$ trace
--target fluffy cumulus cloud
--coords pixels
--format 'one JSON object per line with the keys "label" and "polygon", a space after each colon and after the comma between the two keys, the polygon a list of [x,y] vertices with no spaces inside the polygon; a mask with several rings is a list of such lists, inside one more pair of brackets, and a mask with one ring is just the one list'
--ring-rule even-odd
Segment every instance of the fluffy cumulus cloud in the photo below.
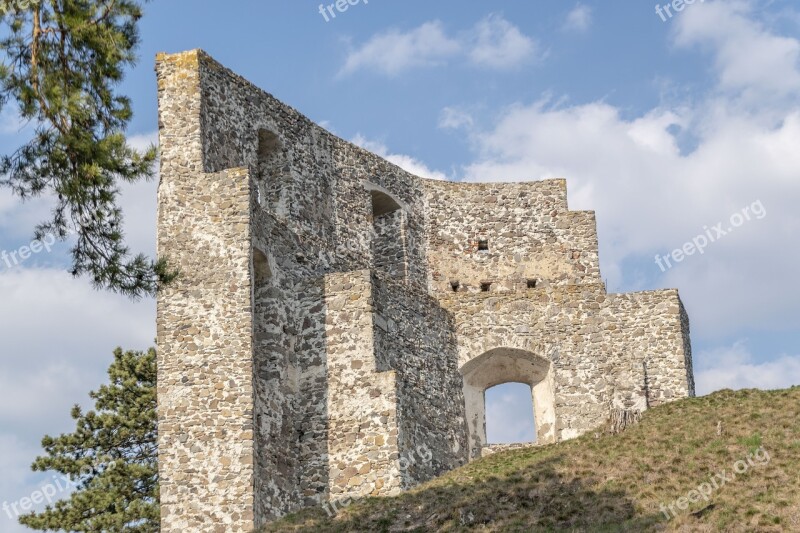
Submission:
{"label": "fluffy cumulus cloud", "polygon": [[375,35],[360,47],[349,54],[341,71],[342,75],[361,70],[375,70],[391,77],[412,68],[436,66],[461,51],[461,45],[458,41],[447,36],[440,21],[432,21],[405,33],[394,29]]}
{"label": "fluffy cumulus cloud", "polygon": [[476,37],[469,54],[470,61],[476,65],[496,69],[508,69],[520,66],[535,56],[537,51],[537,44],[533,39],[525,35],[515,26],[498,14],[492,14],[478,23],[475,29]]}
{"label": "fluffy cumulus cloud", "polygon": [[719,78],[719,89],[737,92],[747,97],[761,99],[770,98],[773,102],[775,98],[789,95],[795,97],[800,89],[800,74],[798,67],[800,56],[800,41],[793,37],[775,35],[760,23],[753,20],[753,12],[756,7],[750,0],[732,0],[728,2],[713,2],[685,11],[681,18],[676,37],[676,44],[686,48],[704,45],[715,53],[715,64]]}
{"label": "fluffy cumulus cloud", "polygon": [[568,31],[585,32],[591,27],[593,15],[591,7],[578,3],[567,15],[564,25],[564,29]]}
{"label": "fluffy cumulus cloud", "polygon": [[[674,20],[673,41],[677,53],[707,53],[716,81],[707,94],[695,100],[657,107],[635,116],[604,101],[569,105],[547,99],[511,106],[489,127],[481,127],[469,114],[449,107],[440,116],[440,127],[468,132],[478,156],[463,172],[469,181],[569,178],[571,208],[597,210],[603,271],[611,288],[646,289],[655,285],[680,287],[693,321],[693,332],[707,339],[733,337],[746,329],[798,330],[800,310],[795,291],[787,290],[786,281],[793,279],[800,252],[793,244],[800,229],[800,181],[796,180],[800,161],[800,69],[798,62],[800,40],[779,34],[760,21],[748,2],[698,4]],[[723,388],[780,388],[800,383],[800,358],[795,354],[780,354],[770,360],[738,343],[695,353],[699,394]],[[692,243],[709,241],[704,250],[662,269],[654,260]],[[501,414],[507,412],[502,397],[495,399]]]}
{"label": "fluffy cumulus cloud", "polygon": [[[600,235],[602,268],[611,288],[647,288],[656,283],[681,288],[696,330],[707,336],[730,336],[744,328],[799,327],[800,307],[793,291],[786,290],[785,281],[793,279],[800,252],[794,244],[800,223],[800,181],[796,180],[800,161],[800,89],[793,81],[800,73],[792,51],[800,44],[797,39],[774,35],[753,17],[746,3],[697,4],[675,21],[674,43],[686,54],[703,48],[710,52],[718,81],[705,97],[693,102],[655,108],[632,118],[619,108],[601,101],[569,106],[544,100],[508,108],[490,128],[468,127],[478,156],[464,171],[470,181],[535,179],[569,177],[571,209],[596,209]],[[715,238],[705,249],[662,271],[653,258],[670,253],[703,234]],[[749,61],[730,50],[747,50],[761,58],[753,60],[782,70],[748,77]],[[751,220],[740,223],[746,209]]]}
{"label": "fluffy cumulus cloud", "polygon": [[535,40],[523,34],[519,28],[498,14],[490,14],[471,29],[456,36],[449,36],[440,21],[427,22],[416,28],[405,32],[393,29],[374,35],[363,44],[350,51],[339,74],[346,75],[361,70],[372,70],[388,76],[394,76],[414,68],[437,66],[458,57],[465,57],[472,65],[493,69],[510,69],[524,64],[537,56],[539,48]]}
{"label": "fluffy cumulus cloud", "polygon": [[391,153],[389,149],[382,143],[375,141],[369,140],[361,135],[357,135],[352,141],[355,144],[380,156],[410,173],[420,177],[439,180],[447,180],[448,178],[444,173],[430,168],[422,162],[408,155],[398,154]]}
{"label": "fluffy cumulus cloud", "polygon": [[698,395],[704,395],[717,390],[753,388],[766,389],[780,389],[800,385],[800,355],[783,355],[770,361],[762,362],[757,361],[745,341],[739,341],[730,346],[719,347],[699,355],[698,359],[703,363],[695,370],[696,386]]}
{"label": "fluffy cumulus cloud", "polygon": [[[44,249],[20,264],[8,263],[0,257],[0,322],[3,326],[2,358],[4,369],[0,374],[0,387],[7,401],[0,404],[0,500],[12,503],[30,495],[49,481],[51,474],[32,473],[28,466],[41,451],[40,440],[46,434],[57,434],[74,429],[68,411],[73,404],[91,405],[87,393],[106,381],[106,369],[111,362],[113,349],[118,346],[128,349],[145,349],[153,345],[155,334],[155,306],[152,300],[133,302],[121,296],[93,289],[86,280],[73,278],[66,273],[68,243],[54,247],[51,251]],[[127,241],[132,250],[152,255],[155,251],[155,203],[156,181],[122,185],[120,201],[124,211]],[[52,203],[48,197],[23,204],[4,189],[0,194],[0,226],[5,230],[0,237],[0,252],[13,253],[22,245],[28,245],[34,225],[47,217]],[[0,515],[0,531],[12,533],[26,531],[3,511]],[[155,133],[131,138],[135,146],[142,147],[156,141]]]}
{"label": "fluffy cumulus cloud", "polygon": [[3,431],[0,435],[0,470],[3,474],[0,478],[0,504],[6,502],[10,505],[5,509],[0,509],[0,531],[7,533],[23,533],[32,531],[18,524],[16,520],[17,512],[10,506],[23,497],[30,496],[32,492],[47,482],[47,477],[34,483],[30,478],[30,473],[29,465],[32,459],[32,454],[26,451],[31,448],[31,443],[20,439]]}
{"label": "fluffy cumulus cloud", "polygon": [[[18,268],[0,273],[0,292],[3,296],[3,304],[0,308],[0,321],[3,325],[2,357],[4,370],[0,375],[0,387],[6,400],[0,406],[0,499],[11,503],[28,496],[48,481],[51,474],[35,474],[28,467],[41,451],[40,440],[46,434],[57,434],[74,429],[68,411],[73,404],[90,405],[87,393],[106,381],[105,372],[112,359],[112,351],[117,346],[133,349],[144,349],[153,345],[155,308],[151,300],[134,303],[122,297],[94,290],[85,280],[76,280],[61,270],[26,268]],[[5,514],[0,514],[0,531],[8,532],[25,531]]]}

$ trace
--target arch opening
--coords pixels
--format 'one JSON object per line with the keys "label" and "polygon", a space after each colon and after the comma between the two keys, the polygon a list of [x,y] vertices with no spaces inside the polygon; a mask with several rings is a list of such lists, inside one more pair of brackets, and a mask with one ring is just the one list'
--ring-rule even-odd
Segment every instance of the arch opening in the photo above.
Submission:
{"label": "arch opening", "polygon": [[257,248],[253,248],[253,264],[254,284],[256,291],[269,283],[269,282],[272,277],[272,273],[267,256],[264,252]]}
{"label": "arch opening", "polygon": [[371,200],[372,228],[372,250],[373,264],[375,271],[385,273],[389,278],[402,281],[407,281],[408,266],[408,214],[401,202],[385,189],[370,183],[365,183],[365,187],[369,191]]}
{"label": "arch opening", "polygon": [[553,390],[552,364],[549,360],[526,350],[511,348],[495,348],[482,354],[463,365],[460,371],[464,381],[463,388],[471,459],[480,457],[483,447],[488,445],[486,421],[487,408],[486,395],[487,390],[508,383],[520,383],[530,387],[535,441],[539,443],[555,442],[555,400]]}
{"label": "arch opening", "polygon": [[373,219],[386,215],[401,209],[399,202],[390,195],[384,192],[377,190],[370,190],[372,203]]}
{"label": "arch opening", "polygon": [[257,187],[258,201],[262,208],[272,211],[277,214],[285,214],[285,194],[287,184],[290,178],[288,165],[283,148],[283,144],[277,134],[267,129],[259,129],[257,137]]}

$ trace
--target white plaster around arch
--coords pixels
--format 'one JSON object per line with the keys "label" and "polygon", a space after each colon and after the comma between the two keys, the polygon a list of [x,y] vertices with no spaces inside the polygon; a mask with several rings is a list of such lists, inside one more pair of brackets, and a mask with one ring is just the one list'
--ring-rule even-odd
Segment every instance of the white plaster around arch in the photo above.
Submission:
{"label": "white plaster around arch", "polygon": [[480,457],[481,449],[487,444],[485,412],[485,390],[500,384],[516,382],[530,385],[532,390],[537,439],[537,443],[549,443],[555,440],[555,405],[553,378],[553,365],[549,360],[530,351],[516,348],[498,347],[485,351],[459,368],[464,381],[463,387],[471,459]]}

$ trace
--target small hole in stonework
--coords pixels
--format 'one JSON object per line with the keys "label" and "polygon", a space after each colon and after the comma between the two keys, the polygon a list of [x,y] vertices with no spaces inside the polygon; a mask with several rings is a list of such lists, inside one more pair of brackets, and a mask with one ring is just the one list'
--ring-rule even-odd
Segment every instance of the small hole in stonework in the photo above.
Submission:
{"label": "small hole in stonework", "polygon": [[489,244],[488,240],[479,240],[478,243],[478,251],[489,251]]}
{"label": "small hole in stonework", "polygon": [[490,292],[492,284],[491,282],[484,282],[480,284],[481,293],[482,292]]}
{"label": "small hole in stonework", "polygon": [[451,282],[450,280],[450,286],[453,292],[457,292],[459,290],[460,286],[460,282],[456,280],[452,280]]}
{"label": "small hole in stonework", "polygon": [[527,282],[527,288],[530,289],[535,289],[537,285],[537,280],[535,279],[527,279],[526,284]]}

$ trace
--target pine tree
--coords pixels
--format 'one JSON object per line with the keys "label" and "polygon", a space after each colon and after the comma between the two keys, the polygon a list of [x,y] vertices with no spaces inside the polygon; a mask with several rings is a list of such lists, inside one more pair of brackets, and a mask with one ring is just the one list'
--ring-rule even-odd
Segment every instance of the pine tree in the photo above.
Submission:
{"label": "pine tree", "polygon": [[151,533],[159,531],[159,517],[157,465],[156,354],[154,349],[144,352],[124,352],[118,348],[108,372],[110,383],[89,394],[97,410],[85,413],[76,405],[71,411],[77,426],[75,432],[55,437],[45,436],[42,443],[47,455],[36,458],[32,468],[36,471],[55,471],[70,477],[77,486],[69,498],[58,501],[41,512],[20,516],[19,523],[36,530],[53,531]]}
{"label": "pine tree", "polygon": [[134,64],[139,40],[138,23],[143,13],[138,0],[0,0],[0,107],[10,104],[18,109],[21,119],[34,127],[31,139],[11,154],[0,154],[0,186],[8,186],[21,200],[44,195],[54,198],[55,206],[51,217],[36,227],[35,236],[41,241],[46,235],[63,240],[74,233],[77,241],[72,249],[72,275],[89,275],[95,285],[135,297],[155,293],[160,286],[175,277],[164,261],[153,261],[142,255],[132,256],[125,243],[122,228],[122,213],[118,205],[120,184],[153,178],[156,147],[139,152],[128,143],[124,133],[132,115],[130,100],[116,91],[126,69]]}

